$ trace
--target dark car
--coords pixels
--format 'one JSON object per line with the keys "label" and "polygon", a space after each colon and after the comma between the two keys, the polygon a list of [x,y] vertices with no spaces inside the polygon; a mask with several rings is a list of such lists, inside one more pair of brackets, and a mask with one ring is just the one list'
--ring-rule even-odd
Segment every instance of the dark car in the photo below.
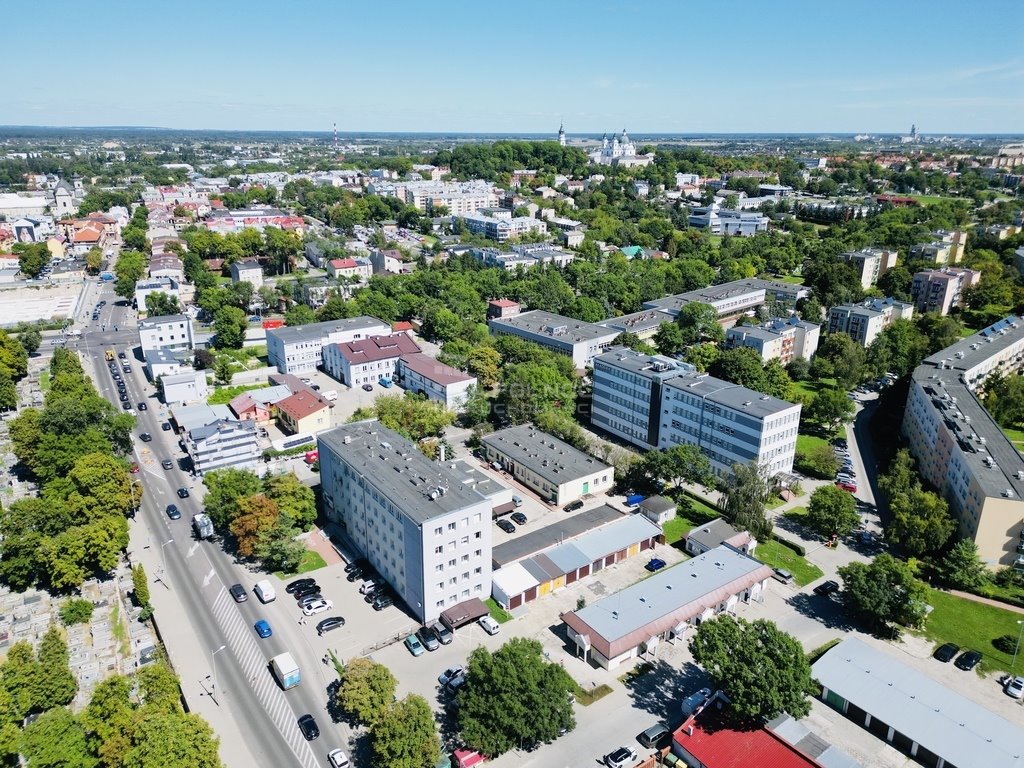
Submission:
{"label": "dark car", "polygon": [[335,616],[324,619],[316,625],[318,635],[322,635],[335,629],[343,627],[345,624],[345,619],[340,616]]}
{"label": "dark car", "polygon": [[528,520],[525,514],[521,512],[515,512],[510,515],[511,520],[515,523],[519,525],[525,525]]}
{"label": "dark car", "polygon": [[304,598],[314,595],[320,594],[320,588],[315,582],[304,586],[292,592],[294,598],[298,601],[300,601]]}
{"label": "dark car", "polygon": [[666,563],[663,559],[657,558],[653,558],[644,566],[646,570],[653,573],[665,567]]}
{"label": "dark car", "polygon": [[363,579],[364,575],[364,571],[361,569],[357,569],[349,572],[346,578],[348,582],[354,582]]}
{"label": "dark car", "polygon": [[240,584],[235,584],[230,587],[229,591],[234,600],[239,603],[247,601],[248,597],[245,588]]}
{"label": "dark car", "polygon": [[163,422],[161,426],[162,431],[171,431],[171,426],[169,422]]}
{"label": "dark car", "polygon": [[392,597],[386,594],[383,596],[378,598],[373,604],[373,609],[376,611],[380,611],[394,604]]}
{"label": "dark car", "polygon": [[182,487],[177,490],[177,494],[179,498],[183,499],[189,497],[189,491],[186,487]]}
{"label": "dark car", "polygon": [[126,359],[127,357],[126,352],[122,351],[117,353],[119,354],[117,355],[119,359]]}
{"label": "dark car", "polygon": [[943,663],[947,663],[953,659],[959,651],[960,647],[953,643],[946,643],[942,645],[934,652],[933,657]]}
{"label": "dark car", "polygon": [[961,654],[954,663],[957,668],[965,671],[969,671],[975,668],[983,658],[982,653],[975,650],[968,650]]}
{"label": "dark car", "polygon": [[364,391],[370,392],[374,389],[373,388],[371,384],[365,384],[361,386]]}
{"label": "dark car", "polygon": [[298,719],[298,725],[302,734],[307,741],[311,741],[317,739],[320,734],[320,730],[312,714],[305,714]]}
{"label": "dark car", "polygon": [[308,578],[304,578],[298,579],[288,584],[285,589],[286,593],[291,594],[305,587],[312,586],[316,586],[315,579],[306,577]]}
{"label": "dark car", "polygon": [[379,585],[379,586],[371,590],[364,595],[364,601],[368,604],[370,604],[390,593],[386,585]]}
{"label": "dark car", "polygon": [[140,440],[144,442],[149,442],[152,440],[152,436],[148,432],[144,432],[140,434]]}
{"label": "dark car", "polygon": [[140,402],[137,404],[138,410],[143,411],[147,410],[148,408],[147,404],[144,402]]}
{"label": "dark car", "polygon": [[123,402],[127,402],[129,398],[128,397],[127,392],[123,390],[119,392],[119,399]]}
{"label": "dark car", "polygon": [[169,470],[173,468],[173,464],[172,460],[168,459],[164,459],[161,464],[164,470]]}
{"label": "dark car", "polygon": [[361,558],[347,564],[344,568],[344,572],[349,573],[359,570],[364,570],[367,565],[366,559]]}
{"label": "dark car", "polygon": [[126,400],[121,403],[122,407],[123,410],[128,411],[126,410],[131,410],[131,403]]}
{"label": "dark car", "polygon": [[505,532],[510,534],[516,532],[516,527],[508,520],[504,519],[500,519],[496,522],[498,527]]}
{"label": "dark car", "polygon": [[813,590],[814,593],[820,596],[827,597],[840,590],[839,584],[833,580],[828,580],[816,586]]}
{"label": "dark car", "polygon": [[166,508],[166,513],[169,519],[173,520],[177,520],[181,518],[181,513],[175,504],[169,504]]}
{"label": "dark car", "polygon": [[576,511],[584,507],[584,502],[580,500],[576,500],[569,503],[562,508],[566,512],[571,512]]}
{"label": "dark car", "polygon": [[424,626],[417,629],[416,636],[424,647],[429,651],[434,651],[438,649],[439,645],[439,641],[431,628]]}

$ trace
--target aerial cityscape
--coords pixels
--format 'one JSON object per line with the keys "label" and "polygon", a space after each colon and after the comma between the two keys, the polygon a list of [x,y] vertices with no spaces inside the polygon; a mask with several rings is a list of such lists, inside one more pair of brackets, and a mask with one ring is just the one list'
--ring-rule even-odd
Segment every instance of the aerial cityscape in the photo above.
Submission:
{"label": "aerial cityscape", "polygon": [[[0,127],[0,766],[35,768],[656,768],[1024,768],[1024,55],[959,32],[965,8],[948,0],[845,11],[800,0],[770,8],[597,1],[490,8],[452,3],[324,3],[98,7],[55,0],[46,10],[68,36],[44,53],[37,9],[19,1],[4,10],[10,87]],[[999,20],[1011,35],[1024,23],[1024,6],[998,0],[971,6],[971,21]]]}

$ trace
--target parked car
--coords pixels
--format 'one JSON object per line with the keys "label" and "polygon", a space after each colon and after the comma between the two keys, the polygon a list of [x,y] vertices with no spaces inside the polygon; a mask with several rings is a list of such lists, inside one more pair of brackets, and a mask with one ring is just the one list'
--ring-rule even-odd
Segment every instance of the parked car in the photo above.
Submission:
{"label": "parked car", "polygon": [[161,463],[164,470],[170,470],[173,468],[173,464],[172,460],[168,459],[164,459]]}
{"label": "parked car", "polygon": [[427,650],[432,652],[439,648],[439,642],[433,632],[429,627],[423,626],[417,630],[416,635],[417,637]]}
{"label": "parked car", "polygon": [[359,570],[360,571],[365,570],[368,564],[365,559],[361,558],[347,564],[344,568],[344,572],[349,573]]}
{"label": "parked car", "polygon": [[285,589],[286,593],[293,594],[301,588],[311,586],[316,586],[315,579],[306,577],[298,579],[288,584]]}
{"label": "parked car", "polygon": [[146,403],[140,401],[137,405],[138,410],[143,411],[147,410],[149,408],[148,407]]}
{"label": "parked car", "polygon": [[573,512],[583,508],[585,504],[580,500],[576,500],[569,503],[562,508],[566,512]]}
{"label": "parked car", "polygon": [[454,679],[464,673],[464,667],[460,665],[447,668],[438,678],[438,682],[441,686],[445,686],[449,681]]}
{"label": "parked car", "polygon": [[260,638],[269,638],[272,634],[272,630],[268,622],[264,619],[260,619],[254,623],[254,629]]}
{"label": "parked car", "polygon": [[389,594],[385,594],[377,598],[372,605],[375,611],[380,611],[393,605],[393,599]]}
{"label": "parked car", "polygon": [[345,624],[345,619],[340,616],[333,616],[325,619],[319,622],[316,626],[318,635],[322,635],[335,629],[343,627]]}
{"label": "parked car", "polygon": [[458,691],[466,682],[466,678],[464,674],[461,674],[449,680],[445,686],[445,688],[450,695],[455,695]]}
{"label": "parked car", "polygon": [[604,756],[604,762],[607,768],[623,768],[637,760],[637,752],[629,747],[623,746]]}
{"label": "parked car", "polygon": [[1017,676],[1007,682],[1004,689],[1005,693],[1013,698],[1018,699],[1024,698],[1024,677]]}
{"label": "parked car", "polygon": [[857,490],[857,486],[855,483],[843,481],[835,482],[838,487],[851,493],[855,493]]}
{"label": "parked car", "polygon": [[509,520],[503,519],[499,519],[496,524],[503,531],[509,534],[516,532],[516,527]]}
{"label": "parked car", "polygon": [[230,587],[229,591],[235,602],[239,603],[247,601],[248,596],[244,587],[240,584],[235,584]]}
{"label": "parked car", "polygon": [[651,558],[644,567],[650,572],[655,572],[665,567],[666,563],[663,559],[657,558]]}
{"label": "parked car", "polygon": [[840,590],[840,586],[835,580],[828,580],[814,587],[813,592],[820,596],[827,597]]}
{"label": "parked car", "polygon": [[452,644],[454,636],[450,629],[440,622],[436,622],[430,627],[442,645]]}
{"label": "parked car", "polygon": [[360,580],[364,578],[365,572],[361,569],[357,569],[349,572],[346,578],[348,582],[355,582],[356,580]]}
{"label": "parked car", "polygon": [[983,657],[981,652],[974,650],[967,650],[958,657],[954,663],[957,668],[965,671],[969,671],[973,669],[979,664]]}
{"label": "parked car", "polygon": [[169,504],[166,508],[166,513],[169,519],[174,520],[179,520],[182,516],[180,511],[175,504]]}
{"label": "parked car", "polygon": [[322,598],[305,606],[302,610],[305,616],[311,616],[328,611],[333,608],[333,601]]}
{"label": "parked car", "polygon": [[331,768],[350,768],[350,761],[342,749],[335,749],[328,753],[328,758]]}
{"label": "parked car", "polygon": [[510,519],[517,525],[524,525],[527,523],[528,519],[524,513],[520,512],[515,512],[510,515]]}
{"label": "parked car", "polygon": [[712,692],[710,688],[703,688],[692,694],[682,701],[681,708],[682,716],[686,718],[693,714],[697,709],[705,704],[711,696]]}
{"label": "parked car", "polygon": [[177,494],[179,498],[183,499],[188,498],[190,494],[188,488],[184,487],[177,488]]}
{"label": "parked car", "polygon": [[779,568],[775,568],[771,577],[784,584],[789,584],[793,582],[793,576],[789,571]]}
{"label": "parked car", "polygon": [[317,592],[305,595],[298,600],[297,603],[300,608],[304,608],[317,602],[324,599],[321,593],[318,590]]}
{"label": "parked car", "polygon": [[171,431],[172,428],[169,422],[162,422],[161,427],[162,431]]}
{"label": "parked car", "polygon": [[312,595],[316,595],[320,593],[320,587],[314,582],[308,583],[296,589],[292,592],[294,598],[298,601],[300,601],[305,598]]}
{"label": "parked car", "polygon": [[367,383],[362,385],[362,388],[364,391],[371,392],[373,389],[372,385]]}
{"label": "parked car", "polygon": [[149,442],[152,440],[152,436],[148,432],[144,432],[140,434],[140,440],[144,442]]}
{"label": "parked car", "polygon": [[659,723],[650,727],[637,736],[637,741],[647,748],[656,748],[671,732],[664,724]]}
{"label": "parked car", "polygon": [[478,624],[490,635],[496,635],[500,630],[500,624],[492,617],[488,615],[478,619]]}
{"label": "parked car", "polygon": [[406,637],[404,643],[411,654],[415,657],[421,656],[425,652],[425,648],[415,634]]}
{"label": "parked car", "polygon": [[311,741],[317,739],[320,734],[320,730],[312,714],[305,714],[298,719],[298,725],[302,734],[307,741]]}

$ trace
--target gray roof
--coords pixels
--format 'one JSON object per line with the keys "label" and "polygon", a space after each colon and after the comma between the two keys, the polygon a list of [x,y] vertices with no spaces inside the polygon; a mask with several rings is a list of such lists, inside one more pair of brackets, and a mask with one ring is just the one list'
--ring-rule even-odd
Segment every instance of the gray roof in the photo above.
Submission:
{"label": "gray roof", "polygon": [[492,548],[492,560],[495,567],[499,568],[510,563],[516,562],[568,540],[573,539],[586,532],[607,524],[623,517],[624,513],[607,504],[579,513],[550,525],[532,530],[514,539],[508,540]]}
{"label": "gray roof", "polygon": [[677,507],[677,503],[670,499],[660,495],[656,495],[645,498],[638,507],[656,514],[670,510],[675,511]]}
{"label": "gray roof", "polygon": [[854,637],[847,637],[818,660],[812,667],[813,676],[825,687],[959,768],[1021,768],[1024,764],[1024,730],[885,653]]}
{"label": "gray roof", "polygon": [[255,422],[251,421],[242,422],[231,418],[222,418],[208,424],[191,428],[187,430],[189,440],[198,441],[206,439],[216,434],[224,432],[250,432],[255,437],[256,426]]}
{"label": "gray roof", "polygon": [[321,338],[334,331],[348,331],[362,329],[374,329],[382,325],[390,326],[377,318],[369,316],[359,316],[351,318],[327,321],[300,326],[287,326],[268,330],[266,335],[276,337],[286,344]]}
{"label": "gray roof", "polygon": [[615,335],[614,331],[603,326],[566,317],[542,310],[533,310],[506,318],[497,318],[490,320],[492,328],[510,327],[524,330],[538,335],[551,337],[571,343],[576,343],[606,338]]}
{"label": "gray roof", "polygon": [[215,405],[197,404],[172,409],[172,417],[179,426],[187,432],[211,424],[220,420],[235,420],[227,405]]}
{"label": "gray roof", "polygon": [[163,325],[175,323],[181,323],[192,324],[192,319],[184,314],[174,314],[176,315],[160,316],[151,318],[141,319],[137,323],[139,330],[143,330],[151,328],[155,328]]}
{"label": "gray roof", "polygon": [[746,294],[753,294],[764,290],[766,299],[775,295],[783,295],[794,299],[809,292],[808,288],[802,285],[753,278],[733,281],[671,296],[643,303],[644,309],[658,309],[675,314],[686,304],[697,302],[709,304],[727,299],[740,297]]}
{"label": "gray roof", "polygon": [[621,550],[637,542],[658,536],[662,533],[661,527],[642,515],[631,514],[604,526],[586,533],[574,540],[573,545],[593,562],[599,558]]}
{"label": "gray roof", "polygon": [[[474,489],[463,484],[462,478],[446,466],[439,465],[431,461],[410,441],[374,420],[348,424],[319,433],[318,444],[321,452],[328,450],[365,478],[412,521],[421,524],[439,515],[450,513],[485,501],[484,497]],[[436,493],[438,488],[445,488],[444,493]]]}
{"label": "gray roof", "polygon": [[615,317],[602,321],[599,325],[621,332],[638,333],[648,331],[653,328],[658,328],[665,322],[673,322],[673,316],[659,309],[647,309],[637,312]]}
{"label": "gray roof", "polygon": [[457,460],[444,464],[465,486],[475,490],[486,498],[490,498],[508,489],[489,476],[477,470],[465,461]]}
{"label": "gray roof", "polygon": [[701,397],[710,402],[763,419],[794,407],[794,404],[750,389],[703,374],[695,373],[680,375],[670,380],[666,385],[684,390],[688,394]]}
{"label": "gray roof", "polygon": [[723,519],[717,518],[690,531],[686,538],[691,539],[709,549],[715,548],[727,540],[742,532]]}
{"label": "gray roof", "polygon": [[616,346],[611,348],[606,352],[594,358],[595,367],[599,364],[606,364],[647,378],[663,381],[685,372],[693,372],[697,370],[690,364],[663,355],[649,355],[641,353],[624,346]]}
{"label": "gray roof", "polygon": [[609,466],[553,436],[539,430],[530,423],[498,431],[483,437],[480,441],[517,464],[527,469],[556,487],[572,480],[605,470],[612,470]]}
{"label": "gray roof", "polygon": [[180,383],[193,382],[199,377],[205,378],[206,371],[193,370],[177,374],[163,376],[164,385],[169,386]]}

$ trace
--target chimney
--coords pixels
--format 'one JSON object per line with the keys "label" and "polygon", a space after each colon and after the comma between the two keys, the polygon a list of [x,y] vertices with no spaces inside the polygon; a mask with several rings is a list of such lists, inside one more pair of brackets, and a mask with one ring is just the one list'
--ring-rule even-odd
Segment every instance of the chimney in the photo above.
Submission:
{"label": "chimney", "polygon": [[441,465],[445,462],[446,454],[444,442],[440,442],[438,450],[438,461]]}

